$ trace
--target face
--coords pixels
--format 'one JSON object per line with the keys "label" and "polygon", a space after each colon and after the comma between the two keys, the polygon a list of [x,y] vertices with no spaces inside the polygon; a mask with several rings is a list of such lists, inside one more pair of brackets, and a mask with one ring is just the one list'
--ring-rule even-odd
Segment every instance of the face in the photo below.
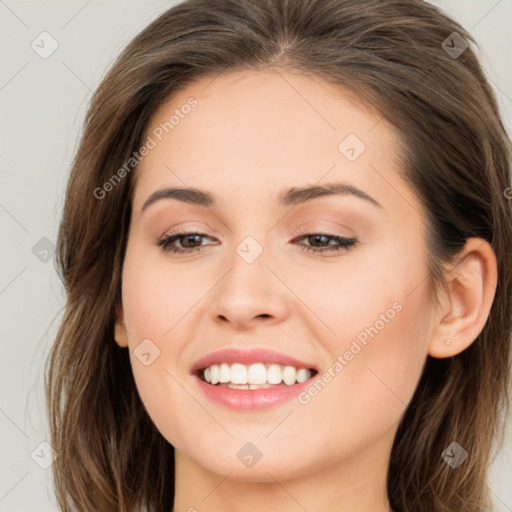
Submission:
{"label": "face", "polygon": [[[390,124],[348,94],[314,77],[292,72],[246,71],[201,79],[175,94],[153,117],[147,135],[151,148],[137,169],[131,224],[122,277],[122,302],[116,326],[116,342],[129,348],[134,377],[141,399],[158,430],[180,453],[209,472],[241,480],[268,480],[268,470],[277,480],[309,474],[368,453],[388,453],[400,418],[415,389],[425,360],[431,331],[425,252],[425,226],[419,201],[401,177],[397,162],[398,136]],[[227,383],[214,385],[202,381],[205,366],[211,380],[217,372],[210,364],[224,362],[223,379],[241,383],[247,371],[252,383],[270,376],[270,364],[279,364],[271,372],[291,381],[262,389],[231,389]],[[171,193],[169,188],[198,189],[204,194]],[[321,186],[324,192],[301,193],[298,189]],[[262,454],[254,469],[246,461]]]}

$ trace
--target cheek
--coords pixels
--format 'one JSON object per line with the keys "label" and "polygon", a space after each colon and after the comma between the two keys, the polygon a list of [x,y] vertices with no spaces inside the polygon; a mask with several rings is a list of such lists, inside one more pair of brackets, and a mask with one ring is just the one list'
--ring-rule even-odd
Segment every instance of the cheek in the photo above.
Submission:
{"label": "cheek", "polygon": [[150,417],[162,434],[169,442],[173,442],[180,422],[180,411],[190,410],[191,397],[182,387],[182,377],[177,370],[176,363],[180,360],[184,346],[187,336],[182,334],[189,328],[188,322],[193,320],[193,314],[187,315],[205,292],[200,280],[191,282],[189,273],[169,269],[162,260],[153,255],[149,256],[134,243],[127,251],[123,269],[123,307],[128,334],[129,352],[134,379],[141,399]]}
{"label": "cheek", "polygon": [[148,255],[134,246],[133,251],[127,251],[123,272],[123,306],[127,323],[134,335],[165,340],[170,337],[170,333],[177,324],[183,325],[181,319],[186,319],[187,312],[196,304],[207,289],[207,283],[203,287],[201,276],[196,272],[192,271],[188,272],[174,266],[166,265],[165,259],[157,254]]}
{"label": "cheek", "polygon": [[[320,375],[318,384],[304,400],[312,410],[311,417],[321,415],[329,406],[333,412],[332,424],[324,427],[360,432],[355,436],[377,434],[384,429],[396,425],[412,396],[418,382],[427,354],[429,326],[426,270],[421,253],[422,246],[419,242],[416,249],[412,243],[400,248],[397,244],[389,245],[372,265],[364,265],[364,275],[340,269],[339,275],[333,280],[333,270],[329,270],[329,277],[316,282],[308,299],[318,307],[315,311],[333,332],[324,331],[323,341],[332,359],[327,364],[327,371]],[[332,409],[332,404],[340,405]]]}
{"label": "cheek", "polygon": [[[390,301],[384,301],[384,308],[374,308],[362,318],[361,313],[359,319],[362,323],[355,322],[348,315],[338,322],[338,342],[329,344],[333,362],[325,370],[300,397],[302,405],[295,418],[303,420],[315,433],[315,437],[329,443],[330,457],[341,459],[362,450],[388,433],[394,432],[416,388],[426,356],[425,333],[417,319],[422,317],[423,305],[419,298],[421,292],[417,289],[418,295],[408,297],[391,294]],[[298,429],[292,435],[300,437],[301,433]],[[319,447],[318,456],[322,455],[322,446]],[[316,418],[326,418],[319,423]],[[379,316],[382,310],[385,320]]]}
{"label": "cheek", "polygon": [[[348,253],[343,258],[319,263],[313,263],[299,273],[295,267],[283,264],[279,272],[285,282],[293,284],[293,291],[307,308],[308,312],[297,302],[297,314],[311,317],[317,331],[317,337],[334,352],[344,351],[344,345],[360,333],[364,336],[365,328],[377,323],[379,332],[393,323],[396,336],[389,340],[391,344],[400,339],[425,318],[426,297],[421,286],[425,284],[426,270],[423,260],[421,240],[417,236],[413,239],[404,237],[377,244],[378,247],[367,246]],[[397,314],[392,305],[397,303],[407,307],[408,314]],[[402,322],[407,322],[407,331],[402,331]],[[384,315],[383,321],[379,318]]]}

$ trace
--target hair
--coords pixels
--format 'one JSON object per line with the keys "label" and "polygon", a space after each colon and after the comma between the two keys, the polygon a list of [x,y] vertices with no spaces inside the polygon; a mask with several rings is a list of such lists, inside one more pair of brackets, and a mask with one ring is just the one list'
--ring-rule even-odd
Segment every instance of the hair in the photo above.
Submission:
{"label": "hair", "polygon": [[[388,497],[394,512],[482,511],[491,502],[486,481],[495,439],[502,439],[508,406],[512,323],[512,205],[505,192],[511,184],[511,145],[500,117],[495,96],[474,52],[475,41],[465,29],[434,7],[420,0],[186,0],[165,11],[125,47],[92,96],[67,186],[63,214],[58,234],[56,266],[67,293],[60,326],[46,365],[45,386],[52,445],[59,455],[52,467],[55,492],[62,511],[171,511],[174,500],[174,450],[153,424],[137,392],[127,352],[114,341],[115,308],[121,303],[121,279],[134,187],[134,173],[127,173],[102,200],[95,194],[139,149],[154,113],[175,92],[201,77],[244,70],[281,69],[313,74],[357,96],[395,127],[400,139],[401,174],[420,200],[428,228],[425,242],[429,287],[434,302],[443,283],[443,273],[471,236],[489,241],[497,257],[498,281],[491,310],[483,330],[469,347],[454,357],[438,359],[427,356],[416,391],[402,417],[392,448],[387,479]],[[441,459],[442,451],[454,440],[469,453],[469,458],[455,471]],[[470,45],[456,58],[446,53],[441,43],[455,31]]]}

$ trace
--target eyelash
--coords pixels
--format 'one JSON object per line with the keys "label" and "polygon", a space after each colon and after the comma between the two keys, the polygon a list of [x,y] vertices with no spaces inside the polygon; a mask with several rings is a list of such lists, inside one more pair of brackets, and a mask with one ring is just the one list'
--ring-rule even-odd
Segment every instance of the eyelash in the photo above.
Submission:
{"label": "eyelash", "polygon": [[[339,245],[335,247],[330,247],[319,249],[306,245],[301,245],[302,249],[308,252],[318,253],[322,254],[327,253],[335,253],[343,251],[347,251],[354,247],[358,242],[356,238],[349,238],[341,236],[332,235],[327,233],[301,233],[301,235],[295,239],[300,239],[315,236],[322,236],[336,241]],[[183,236],[198,235],[201,237],[208,237],[206,233],[194,232],[178,231],[157,240],[154,243],[161,248],[163,252],[170,253],[193,253],[201,250],[202,245],[194,248],[184,248],[174,247],[170,245]]]}

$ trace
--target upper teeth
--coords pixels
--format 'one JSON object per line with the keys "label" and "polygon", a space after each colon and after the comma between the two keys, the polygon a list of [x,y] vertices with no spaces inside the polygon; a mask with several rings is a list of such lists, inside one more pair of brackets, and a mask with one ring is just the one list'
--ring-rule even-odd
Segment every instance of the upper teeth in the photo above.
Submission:
{"label": "upper teeth", "polygon": [[212,365],[204,370],[204,379],[209,383],[214,385],[218,383],[247,384],[280,384],[283,380],[286,385],[292,385],[297,382],[302,383],[311,377],[311,371],[305,368],[297,369],[292,366],[284,366],[276,364],[270,364],[267,369],[266,364],[258,363],[248,366],[238,363],[230,365],[223,363]]}

